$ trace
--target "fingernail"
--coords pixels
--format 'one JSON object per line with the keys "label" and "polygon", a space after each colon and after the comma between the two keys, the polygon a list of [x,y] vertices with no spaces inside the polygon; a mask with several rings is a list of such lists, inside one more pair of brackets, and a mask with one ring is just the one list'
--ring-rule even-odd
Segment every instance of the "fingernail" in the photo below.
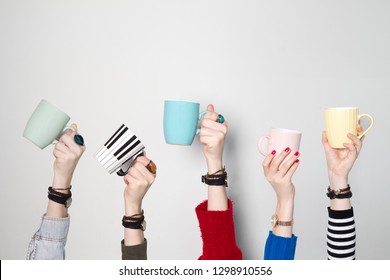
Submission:
{"label": "fingernail", "polygon": [[290,151],[290,148],[288,147],[283,151],[288,152]]}
{"label": "fingernail", "polygon": [[299,152],[297,152],[293,155],[298,156],[299,156]]}
{"label": "fingernail", "polygon": [[295,162],[295,163],[299,163],[300,160],[298,158]]}
{"label": "fingernail", "polygon": [[273,155],[277,154],[276,153],[276,150],[274,150],[270,153]]}

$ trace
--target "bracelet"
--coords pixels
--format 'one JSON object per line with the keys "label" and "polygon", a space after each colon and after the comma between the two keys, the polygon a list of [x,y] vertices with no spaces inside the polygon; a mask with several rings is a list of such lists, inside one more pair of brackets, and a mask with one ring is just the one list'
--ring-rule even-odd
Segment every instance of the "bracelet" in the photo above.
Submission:
{"label": "bracelet", "polygon": [[[223,169],[217,171],[212,174],[208,174],[202,175],[201,179],[202,183],[204,183],[210,186],[223,186],[228,187],[227,180],[227,173],[225,169],[225,167],[221,168]],[[222,171],[222,175],[217,173],[221,173]]]}
{"label": "bracelet", "polygon": [[72,198],[70,197],[62,197],[54,195],[49,193],[48,195],[48,199],[57,203],[64,205],[65,208],[69,208],[72,202]]}
{"label": "bracelet", "polygon": [[60,189],[54,189],[51,187],[49,187],[48,190],[48,194],[63,198],[65,198],[66,199],[71,197],[72,195],[71,190],[70,192],[70,187],[69,190],[68,188],[69,192],[68,194],[60,192],[55,191]]}
{"label": "bracelet", "polygon": [[73,187],[72,186],[71,184],[69,188],[56,188],[50,187],[54,190],[69,190]]}
{"label": "bracelet", "polygon": [[122,221],[122,226],[129,229],[140,229],[143,231],[145,231],[146,227],[146,222],[144,216],[144,212],[142,209],[141,213],[132,215],[133,216],[123,216]]}
{"label": "bracelet", "polygon": [[331,189],[329,185],[328,189],[328,191],[326,195],[331,199],[340,199],[351,198],[352,196],[352,194],[351,189],[349,183],[347,187],[348,188],[340,189]]}
{"label": "bracelet", "polygon": [[137,221],[144,220],[144,212],[142,209],[141,213],[132,215],[130,216],[123,216],[122,221]]}

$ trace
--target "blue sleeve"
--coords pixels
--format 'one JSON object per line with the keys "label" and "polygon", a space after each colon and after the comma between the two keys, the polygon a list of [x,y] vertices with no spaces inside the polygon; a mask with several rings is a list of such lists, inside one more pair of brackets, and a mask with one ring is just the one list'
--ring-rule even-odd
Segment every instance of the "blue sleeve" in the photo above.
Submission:
{"label": "blue sleeve", "polygon": [[283,237],[275,235],[270,230],[268,237],[266,241],[264,256],[264,260],[293,260],[295,255],[296,246],[297,240],[297,236],[294,235],[290,238]]}
{"label": "blue sleeve", "polygon": [[69,226],[70,219],[69,216],[65,218],[56,218],[43,216],[40,227],[31,239],[28,249],[27,254],[27,259],[32,260],[48,260],[52,259],[61,260],[65,259],[65,248]]}

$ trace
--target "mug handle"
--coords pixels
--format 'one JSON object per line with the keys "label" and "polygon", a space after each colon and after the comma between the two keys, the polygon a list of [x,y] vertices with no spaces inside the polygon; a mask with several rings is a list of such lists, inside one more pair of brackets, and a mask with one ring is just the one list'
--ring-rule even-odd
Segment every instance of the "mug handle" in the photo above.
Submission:
{"label": "mug handle", "polygon": [[121,168],[115,173],[119,176],[124,176],[128,173],[129,169],[133,166],[136,160],[139,156],[144,156],[145,154],[143,150],[141,152],[132,157],[122,164]]}
{"label": "mug handle", "polygon": [[[70,126],[66,126],[63,130],[61,134],[60,134],[58,138],[60,138],[63,134],[67,133],[68,130],[71,130],[75,132],[77,131],[72,127]],[[59,142],[56,138],[52,143],[53,144],[57,144]]]}
{"label": "mug handle", "polygon": [[358,122],[362,117],[366,117],[370,119],[371,121],[371,122],[368,128],[365,129],[362,134],[361,133],[358,137],[360,140],[372,127],[374,123],[374,120],[372,116],[368,114],[361,114],[359,115],[358,116]]}
{"label": "mug handle", "polygon": [[270,136],[266,135],[264,135],[260,137],[258,141],[258,149],[260,153],[264,156],[267,156],[267,154],[268,153],[264,152],[263,148],[263,144],[262,146],[264,140],[267,139],[268,141],[270,140]]}
{"label": "mug handle", "polygon": [[[205,114],[209,112],[209,110],[205,110],[205,111],[200,112],[198,116],[198,120],[201,120]],[[196,133],[197,134],[201,133],[200,132],[200,128],[197,128]]]}

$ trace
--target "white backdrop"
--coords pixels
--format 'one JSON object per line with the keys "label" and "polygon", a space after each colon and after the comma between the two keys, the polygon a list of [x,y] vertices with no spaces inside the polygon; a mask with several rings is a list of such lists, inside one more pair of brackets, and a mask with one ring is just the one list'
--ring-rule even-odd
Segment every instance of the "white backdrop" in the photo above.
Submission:
{"label": "white backdrop", "polygon": [[262,174],[262,157],[256,150],[257,139],[272,126],[302,130],[300,166],[293,179],[296,186],[296,200],[294,233],[298,236],[296,259],[326,259],[327,198],[325,194],[328,183],[321,137],[323,126],[322,109],[333,106],[358,106],[361,113],[371,113],[375,119],[375,125],[365,138],[363,150],[350,175],[357,230],[357,259],[390,259],[389,195],[387,162],[390,154],[388,95],[390,88],[390,1],[144,1],[38,1],[0,0],[0,107],[2,134],[1,180],[0,189],[0,259],[23,259],[31,236],[38,227],[40,219],[46,208],[46,192],[52,178],[52,146],[42,151],[22,137],[24,127],[32,111],[41,99],[45,98],[69,114],[86,140],[87,147],[74,176],[73,204],[70,209],[71,225],[67,247],[67,259],[119,259],[123,209],[123,183],[121,178],[107,173],[94,158],[94,153],[120,124],[126,123],[145,144],[148,154],[158,165],[158,176],[143,203],[147,221],[148,254],[150,259],[196,259],[201,253],[201,240],[194,207],[208,196],[199,177],[207,171],[198,137],[190,147],[165,145],[162,126],[164,99],[182,99],[200,102],[202,109],[210,103],[226,117],[229,127],[224,159],[229,176],[229,195],[234,202],[237,241],[247,259],[262,259],[264,246],[275,204],[274,193]]}

